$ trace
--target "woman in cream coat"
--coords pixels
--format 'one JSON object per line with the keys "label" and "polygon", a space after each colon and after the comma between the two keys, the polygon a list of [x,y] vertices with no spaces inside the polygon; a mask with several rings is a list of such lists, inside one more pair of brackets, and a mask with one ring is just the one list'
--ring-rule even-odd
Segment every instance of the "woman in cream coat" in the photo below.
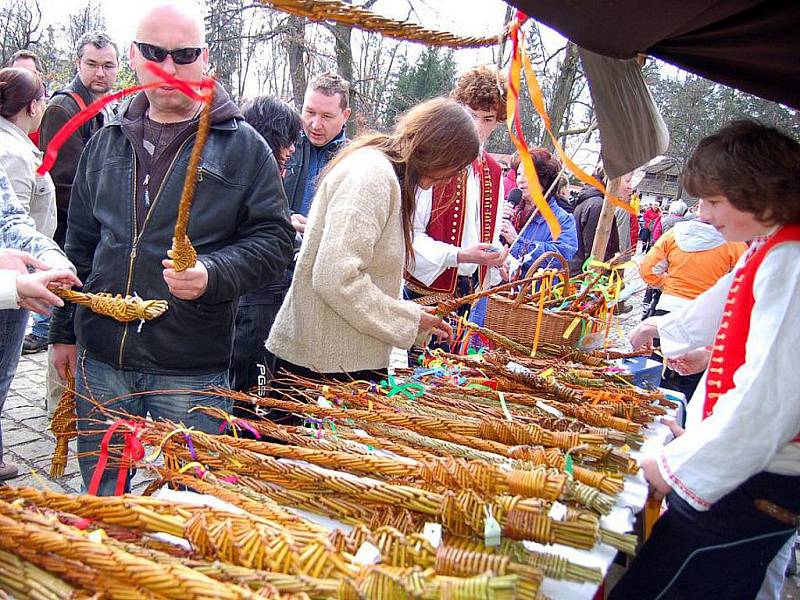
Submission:
{"label": "woman in cream coat", "polygon": [[400,299],[404,268],[413,260],[411,241],[416,192],[451,178],[475,159],[480,149],[477,131],[469,114],[454,101],[439,98],[417,105],[401,118],[391,134],[369,134],[356,139],[333,160],[322,175],[313,202],[292,285],[276,319],[266,347],[277,356],[277,367],[305,376],[320,374],[332,379],[372,379],[386,372],[392,347],[407,348],[431,334],[446,338],[453,333],[448,325],[413,302]]}

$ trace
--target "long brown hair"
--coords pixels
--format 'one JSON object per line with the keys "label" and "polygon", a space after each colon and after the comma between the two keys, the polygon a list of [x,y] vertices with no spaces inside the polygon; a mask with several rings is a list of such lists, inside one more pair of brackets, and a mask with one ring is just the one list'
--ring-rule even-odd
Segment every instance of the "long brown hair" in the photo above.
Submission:
{"label": "long brown hair", "polygon": [[39,75],[26,69],[18,68],[3,68],[0,72],[0,116],[7,119],[17,114],[32,102],[44,96],[45,88]]}
{"label": "long brown hair", "polygon": [[430,174],[451,171],[455,173],[470,164],[479,155],[480,143],[476,127],[470,115],[456,102],[443,98],[437,98],[422,103],[412,108],[400,118],[391,134],[370,133],[358,137],[335,157],[322,174],[321,180],[346,157],[361,148],[370,147],[381,151],[393,165],[401,186],[401,210],[406,259],[407,264],[413,262],[413,225],[417,190],[422,177]]}

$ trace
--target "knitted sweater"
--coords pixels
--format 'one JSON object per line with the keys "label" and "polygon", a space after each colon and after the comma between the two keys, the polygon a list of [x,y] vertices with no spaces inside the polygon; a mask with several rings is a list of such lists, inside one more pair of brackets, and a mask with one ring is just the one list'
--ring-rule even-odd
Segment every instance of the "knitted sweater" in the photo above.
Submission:
{"label": "knitted sweater", "polygon": [[401,213],[401,191],[392,164],[380,151],[365,147],[352,153],[332,169],[318,185],[290,290],[276,318],[266,347],[278,357],[294,364],[325,373],[387,368],[392,347],[411,348],[416,338],[422,307],[400,298],[405,257]]}

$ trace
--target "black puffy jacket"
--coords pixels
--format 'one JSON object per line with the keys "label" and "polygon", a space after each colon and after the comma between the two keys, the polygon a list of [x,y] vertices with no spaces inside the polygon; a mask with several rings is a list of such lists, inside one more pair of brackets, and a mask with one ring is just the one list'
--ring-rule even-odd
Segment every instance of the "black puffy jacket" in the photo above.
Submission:
{"label": "black puffy jacket", "polygon": [[179,200],[195,135],[191,135],[181,146],[153,200],[142,228],[136,225],[137,161],[131,141],[122,128],[123,110],[91,139],[80,161],[71,196],[65,249],[84,284],[83,291],[134,294],[146,299],[166,299],[170,306],[164,315],[139,327],[139,323],[124,324],[71,304],[54,312],[50,335],[50,343],[80,343],[90,356],[120,369],[163,374],[202,374],[227,370],[230,360],[236,307],[240,296],[282,276],[291,258],[294,235],[276,162],[262,137],[238,117],[214,122],[202,154],[187,233],[209,275],[207,291],[195,301],[184,301],[171,296],[163,276],[162,260],[171,246]]}

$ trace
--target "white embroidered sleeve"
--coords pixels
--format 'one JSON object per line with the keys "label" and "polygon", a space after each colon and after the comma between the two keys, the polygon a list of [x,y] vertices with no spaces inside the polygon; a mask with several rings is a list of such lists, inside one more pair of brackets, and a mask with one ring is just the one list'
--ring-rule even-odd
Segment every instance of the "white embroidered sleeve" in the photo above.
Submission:
{"label": "white embroidered sleeve", "polygon": [[796,364],[796,350],[800,341],[800,243],[791,243],[776,248],[768,254],[756,275],[753,292],[755,301],[746,348],[746,362],[734,374],[734,387],[719,398],[712,415],[692,427],[665,447],[657,460],[661,474],[678,494],[698,510],[704,510],[752,476],[766,469],[789,475],[800,475],[800,464],[779,458],[796,450],[792,441],[800,431],[800,371]]}
{"label": "white embroidered sleeve", "polygon": [[711,288],[689,303],[682,309],[656,319],[662,354],[667,357],[674,357],[685,353],[691,350],[712,344],[721,320],[723,310],[733,276],[733,271],[722,278]]}
{"label": "white embroidered sleeve", "polygon": [[413,237],[414,263],[411,273],[414,277],[426,285],[430,285],[443,273],[446,268],[458,266],[458,255],[459,247],[435,240],[427,234],[426,230],[431,217],[432,197],[432,190],[420,190],[417,195]]}

